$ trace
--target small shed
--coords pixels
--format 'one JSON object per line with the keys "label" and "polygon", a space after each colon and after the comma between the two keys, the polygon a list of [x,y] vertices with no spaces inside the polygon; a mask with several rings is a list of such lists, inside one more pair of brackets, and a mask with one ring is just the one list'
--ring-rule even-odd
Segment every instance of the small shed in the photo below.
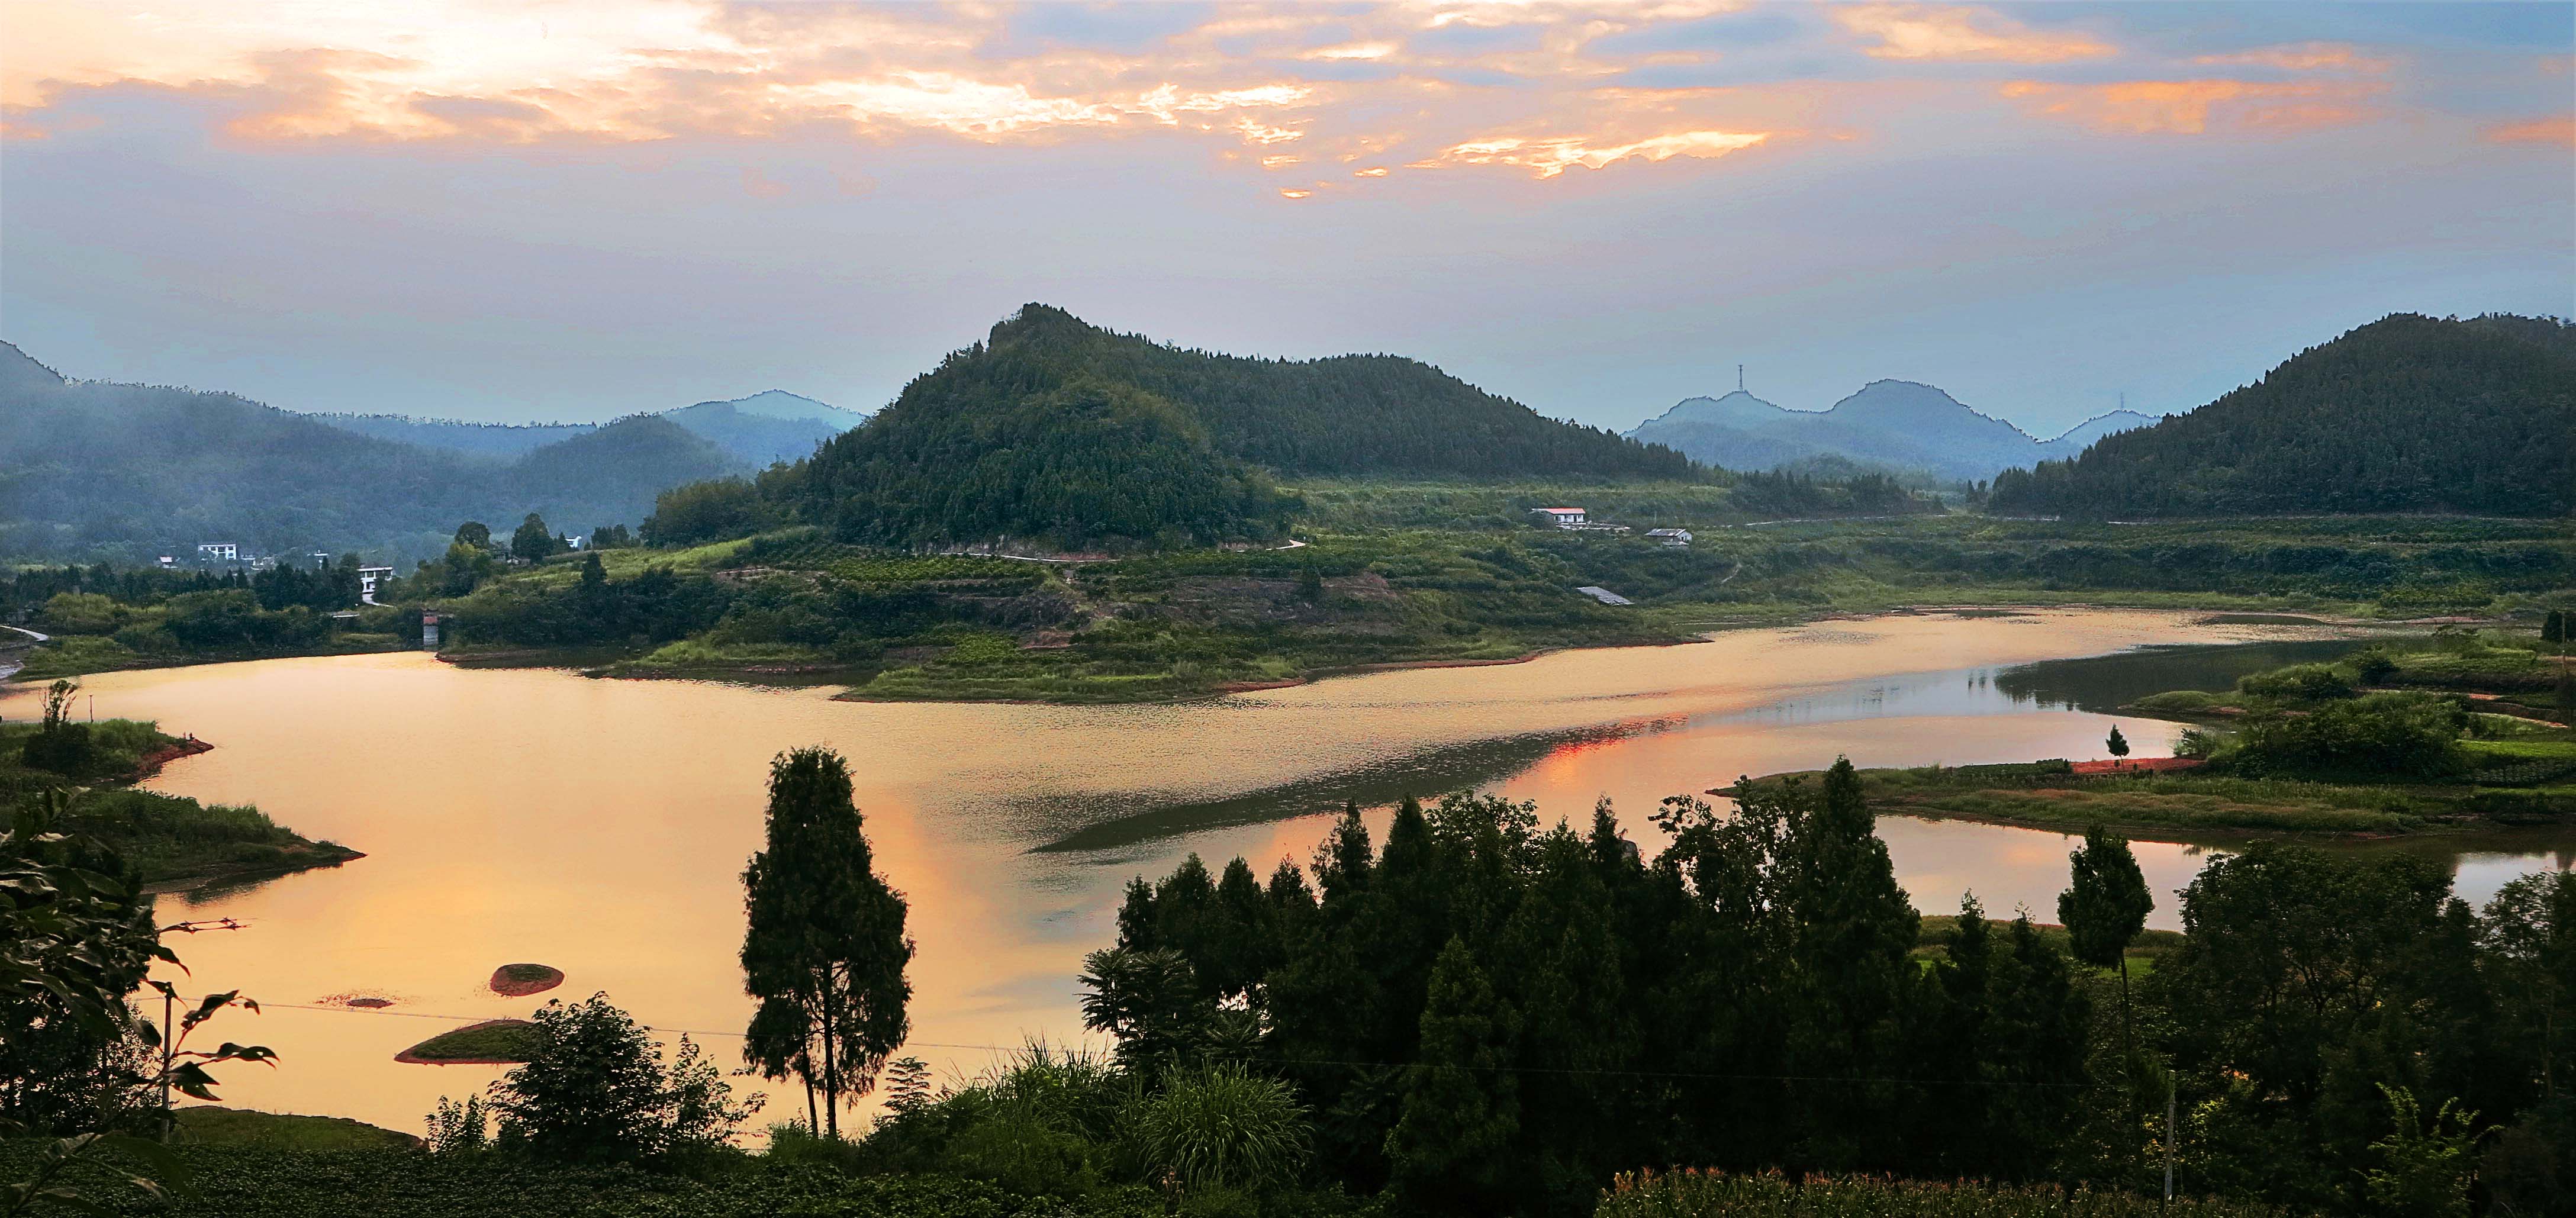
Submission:
{"label": "small shed", "polygon": [[1599,586],[1581,586],[1574,589],[1579,593],[1590,597],[1606,605],[1619,606],[1626,606],[1634,604],[1631,600]]}
{"label": "small shed", "polygon": [[1667,546],[1686,547],[1695,539],[1689,530],[1678,528],[1649,529],[1645,536]]}

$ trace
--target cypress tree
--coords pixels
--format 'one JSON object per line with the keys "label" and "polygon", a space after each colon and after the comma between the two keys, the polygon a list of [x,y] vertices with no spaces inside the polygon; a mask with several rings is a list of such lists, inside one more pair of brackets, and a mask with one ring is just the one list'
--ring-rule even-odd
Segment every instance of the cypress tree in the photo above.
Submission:
{"label": "cypress tree", "polygon": [[865,1096],[887,1057],[909,1035],[907,966],[915,948],[904,934],[906,902],[875,873],[845,761],[835,752],[817,746],[780,755],[772,764],[764,851],[754,855],[744,873],[747,926],[741,957],[747,992],[762,1002],[746,1032],[745,1061],[768,1079],[796,1074],[824,1100],[824,1132],[837,1136],[837,1109],[844,1096]]}
{"label": "cypress tree", "polygon": [[2096,824],[2087,831],[2084,846],[2070,854],[2070,887],[2058,898],[2059,921],[2068,929],[2074,957],[2097,968],[2118,967],[2122,988],[2124,1049],[2130,1042],[2130,1017],[2126,949],[2142,930],[2155,903],[2128,842]]}
{"label": "cypress tree", "polygon": [[1500,1001],[1464,943],[1452,937],[1433,966],[1419,1028],[1420,1056],[1406,1074],[1400,1117],[1385,1141],[1395,1189],[1417,1210],[1436,1213],[1495,1214],[1517,1209],[1509,1192],[1521,1109],[1508,1049],[1516,1030],[1514,1013]]}

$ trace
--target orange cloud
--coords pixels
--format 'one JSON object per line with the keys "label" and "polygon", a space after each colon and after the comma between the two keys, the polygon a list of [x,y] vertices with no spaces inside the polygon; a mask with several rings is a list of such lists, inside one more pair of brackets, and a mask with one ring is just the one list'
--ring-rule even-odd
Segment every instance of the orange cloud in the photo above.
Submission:
{"label": "orange cloud", "polygon": [[1594,146],[1583,137],[1541,138],[1497,137],[1460,143],[1411,167],[1434,168],[1452,164],[1517,166],[1533,169],[1539,178],[1554,178],[1573,166],[1595,169],[1633,157],[1656,163],[1675,157],[1715,158],[1765,142],[1770,133],[1744,133],[1708,130],[1670,133],[1619,144]]}
{"label": "orange cloud", "polygon": [[1865,52],[1877,58],[1913,60],[1956,60],[2025,63],[2048,63],[2113,55],[2111,46],[2083,34],[2038,32],[1985,9],[1892,4],[1856,4],[1830,7],[1831,18],[1847,32],[1879,40]]}
{"label": "orange cloud", "polygon": [[2024,101],[2039,113],[2071,119],[2098,130],[2136,134],[2205,134],[2214,127],[2283,130],[2298,130],[2356,122],[2370,113],[2363,100],[2377,89],[2322,83],[2275,83],[2219,79],[2130,81],[2093,85],[2069,85],[2030,81],[2009,82],[2000,90],[2005,97]]}
{"label": "orange cloud", "polygon": [[2484,133],[2484,139],[2494,143],[2532,143],[2576,146],[2576,117],[2558,116],[2490,127]]}
{"label": "orange cloud", "polygon": [[2268,47],[2228,53],[2197,56],[2192,62],[2199,65],[2268,67],[2288,71],[2349,71],[2371,73],[2384,72],[2392,66],[2392,60],[2364,55],[2349,43],[2308,42],[2300,44]]}

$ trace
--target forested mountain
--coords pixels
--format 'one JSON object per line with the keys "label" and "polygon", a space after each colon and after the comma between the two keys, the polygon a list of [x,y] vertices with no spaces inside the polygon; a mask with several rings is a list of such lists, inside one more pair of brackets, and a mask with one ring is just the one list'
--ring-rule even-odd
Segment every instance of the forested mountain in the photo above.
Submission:
{"label": "forested mountain", "polygon": [[1203,427],[1217,450],[1284,474],[1342,476],[1376,474],[1487,476],[1531,474],[1690,476],[1690,464],[1683,456],[1623,440],[1603,430],[1557,422],[1417,361],[1391,355],[1351,355],[1311,360],[1263,359],[1181,349],[1097,328],[1059,309],[1034,303],[994,327],[987,342],[959,353],[907,388],[957,402],[978,393],[1024,396],[1085,380],[1130,387],[1173,404]]}
{"label": "forested mountain", "polygon": [[159,386],[67,381],[10,344],[0,343],[0,556],[147,559],[155,553],[189,554],[199,542],[232,542],[266,554],[313,548],[421,553],[467,518],[510,523],[534,509],[564,532],[583,532],[595,524],[640,521],[655,492],[674,484],[749,467],[663,418],[631,420],[534,450],[509,463],[362,434],[232,395]]}
{"label": "forested mountain", "polygon": [[595,431],[599,425],[589,423],[527,424],[480,423],[385,414],[315,414],[308,416],[324,424],[376,438],[501,460],[514,459],[543,446]]}
{"label": "forested mountain", "polygon": [[987,341],[951,354],[868,423],[824,445],[805,466],[763,484],[796,514],[860,539],[920,543],[1027,537],[1076,546],[1274,536],[1294,502],[1271,487],[1270,471],[1317,475],[1499,475],[1536,474],[1694,476],[1681,455],[1547,418],[1413,361],[1390,356],[1351,356],[1308,361],[1254,359],[1183,350],[1096,328],[1059,309],[1033,303],[993,328]]}
{"label": "forested mountain", "polygon": [[615,421],[596,430],[536,449],[508,468],[504,485],[526,503],[568,532],[580,532],[597,523],[639,522],[650,512],[656,494],[670,487],[745,471],[749,462],[682,427],[667,416],[639,415]]}
{"label": "forested mountain", "polygon": [[1879,380],[1823,411],[1789,410],[1739,390],[1719,398],[1691,397],[1624,434],[1642,441],[1663,444],[1706,464],[1749,470],[1804,466],[1816,459],[1834,457],[1890,471],[1926,473],[1944,479],[1967,481],[1987,479],[2002,469],[2076,451],[2102,434],[2145,423],[2145,417],[2121,410],[2085,422],[2058,439],[2042,442],[2004,421],[1978,413],[1935,387],[1906,381]]}
{"label": "forested mountain", "polygon": [[2101,440],[2078,458],[2009,471],[1995,480],[1992,504],[1999,511],[2093,517],[2152,517],[2330,512],[2450,511],[2515,516],[2557,516],[2576,510],[2576,328],[2558,320],[2495,315],[2461,321],[2400,313],[2289,358],[2262,379],[2191,413]]}
{"label": "forested mountain", "polygon": [[[864,421],[867,416],[780,390],[771,390],[738,399],[705,402],[661,412],[662,416],[731,454],[738,463],[759,467],[809,456],[817,444]],[[310,417],[333,426],[371,436],[497,459],[515,459],[544,446],[600,430],[600,424],[494,424],[388,415],[315,414]]]}

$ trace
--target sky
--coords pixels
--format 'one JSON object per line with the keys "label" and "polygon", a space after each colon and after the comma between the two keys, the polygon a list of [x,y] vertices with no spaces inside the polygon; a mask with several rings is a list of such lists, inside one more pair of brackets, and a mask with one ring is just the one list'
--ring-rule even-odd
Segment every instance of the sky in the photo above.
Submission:
{"label": "sky", "polygon": [[719,4],[700,0],[0,1],[0,336],[70,376],[229,390],[285,408],[509,421],[601,419],[778,387],[865,411],[1030,300],[1183,346],[1288,358],[1377,350],[1416,357],[1552,416],[1623,429],[1687,396],[1746,387],[1781,406],[1820,410],[1875,378],[1919,380],[2045,437],[2115,406],[2180,412],[2253,380],[2288,355],[2390,312],[2576,314],[2576,7],[2568,4],[2062,3],[2007,5],[1437,0],[1391,4]]}

